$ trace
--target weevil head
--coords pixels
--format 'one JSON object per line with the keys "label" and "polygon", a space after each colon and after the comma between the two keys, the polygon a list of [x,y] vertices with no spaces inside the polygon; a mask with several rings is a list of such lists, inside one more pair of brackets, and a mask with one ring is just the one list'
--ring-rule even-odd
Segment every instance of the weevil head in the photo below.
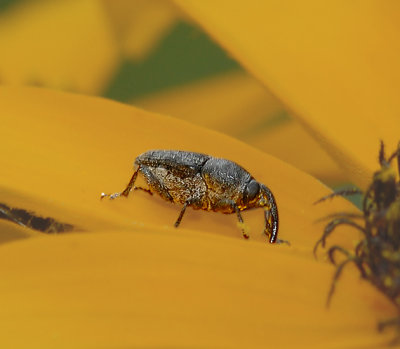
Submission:
{"label": "weevil head", "polygon": [[260,207],[264,208],[265,220],[265,233],[269,238],[269,242],[272,243],[276,242],[277,238],[278,228],[278,212],[277,207],[274,196],[270,190],[265,185],[258,182],[254,179],[251,179],[244,189],[243,196],[243,206],[246,208],[255,208]]}

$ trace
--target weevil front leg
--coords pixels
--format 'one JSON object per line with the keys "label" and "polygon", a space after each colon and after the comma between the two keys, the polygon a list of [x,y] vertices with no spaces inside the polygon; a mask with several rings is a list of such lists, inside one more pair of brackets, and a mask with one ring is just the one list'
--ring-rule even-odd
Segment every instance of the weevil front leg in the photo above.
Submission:
{"label": "weevil front leg", "polygon": [[228,199],[225,199],[218,201],[214,208],[217,212],[221,207],[221,210],[225,209],[229,207],[235,211],[242,231],[242,234],[245,239],[249,239],[249,235],[246,232],[243,219],[239,208],[234,201]]}
{"label": "weevil front leg", "polygon": [[249,239],[249,235],[246,232],[244,228],[244,222],[242,216],[240,212],[240,210],[237,205],[233,203],[233,206],[237,215],[237,217],[240,223],[242,231],[242,234],[245,239]]}
{"label": "weevil front leg", "polygon": [[142,190],[152,195],[152,193],[150,189],[139,187],[134,186],[134,184],[137,178],[140,168],[141,167],[138,167],[132,176],[126,188],[121,192],[110,194],[101,193],[101,200],[105,197],[109,197],[110,199],[114,199],[118,197],[123,196],[128,197],[129,193],[133,190]]}

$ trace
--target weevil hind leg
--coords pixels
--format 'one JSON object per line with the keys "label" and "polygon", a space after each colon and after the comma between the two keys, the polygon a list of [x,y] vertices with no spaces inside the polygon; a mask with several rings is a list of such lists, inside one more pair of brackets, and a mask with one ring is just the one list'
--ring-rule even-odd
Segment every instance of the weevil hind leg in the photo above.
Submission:
{"label": "weevil hind leg", "polygon": [[153,195],[153,191],[152,193],[151,189],[140,187],[135,186],[131,189],[136,190],[141,190],[149,194],[149,195]]}
{"label": "weevil hind leg", "polygon": [[138,167],[133,174],[126,188],[121,192],[114,193],[112,194],[108,194],[102,193],[100,198],[102,199],[105,197],[110,197],[108,198],[112,200],[121,196],[129,197],[128,196],[132,189],[141,189],[147,191],[146,189],[138,187],[134,187],[134,184],[137,178],[138,173],[140,169],[140,167]]}
{"label": "weevil hind leg", "polygon": [[178,217],[178,218],[175,223],[174,226],[177,228],[180,224],[185,212],[187,207],[192,205],[199,201],[195,198],[189,198],[184,204]]}
{"label": "weevil hind leg", "polygon": [[180,224],[187,207],[190,204],[187,202],[186,201],[182,208],[177,220],[176,221],[174,225],[177,228]]}

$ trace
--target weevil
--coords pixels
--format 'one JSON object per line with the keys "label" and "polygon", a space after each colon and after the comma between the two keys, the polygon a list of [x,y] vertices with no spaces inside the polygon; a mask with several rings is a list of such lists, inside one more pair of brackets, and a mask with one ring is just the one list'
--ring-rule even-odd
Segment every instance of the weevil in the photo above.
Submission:
{"label": "weevil", "polygon": [[[397,148],[390,156],[386,157],[384,145],[382,140],[378,157],[380,169],[374,173],[370,184],[365,192],[355,188],[335,192],[322,198],[317,203],[336,196],[346,196],[356,194],[363,194],[362,212],[358,214],[344,213],[333,214],[333,220],[326,226],[322,236],[317,242],[314,248],[315,254],[320,244],[324,247],[328,236],[340,225],[349,225],[361,232],[362,238],[356,245],[353,251],[344,248],[338,245],[331,246],[327,251],[330,261],[337,266],[327,300],[328,306],[334,293],[336,284],[345,266],[350,263],[354,263],[363,279],[367,280],[386,296],[396,307],[399,316],[392,319],[378,323],[378,328],[381,332],[387,326],[397,326],[398,334],[392,343],[400,343],[400,179],[400,142]],[[335,257],[338,252],[345,257],[339,262]],[[393,168],[392,161],[397,159],[397,170]]]}
{"label": "weevil", "polygon": [[[242,227],[243,238],[249,238],[243,227],[243,219],[240,211],[255,208],[264,208],[265,226],[264,232],[269,239],[269,243],[279,243],[288,241],[278,239],[278,226],[279,222],[277,205],[271,190],[263,184],[256,181],[250,173],[236,163],[232,161],[200,153],[174,150],[150,150],[138,156],[134,162],[134,172],[126,188],[121,192],[110,194],[101,193],[101,198],[108,197],[112,199],[122,196],[127,197],[132,190],[143,190],[150,194],[156,193],[167,201],[182,205],[180,213],[175,223],[175,227],[179,226],[187,207],[200,210],[219,212],[226,214],[236,213],[238,219]],[[143,177],[149,188],[144,188],[135,186],[136,179],[139,174]]]}

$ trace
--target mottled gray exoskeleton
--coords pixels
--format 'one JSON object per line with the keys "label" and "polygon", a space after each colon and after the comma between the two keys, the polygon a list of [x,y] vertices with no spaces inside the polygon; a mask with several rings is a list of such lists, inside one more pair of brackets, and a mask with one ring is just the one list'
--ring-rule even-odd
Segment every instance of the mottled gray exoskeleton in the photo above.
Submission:
{"label": "mottled gray exoskeleton", "polygon": [[[247,209],[264,207],[265,223],[264,233],[269,237],[269,243],[282,242],[278,237],[278,210],[273,194],[264,184],[258,182],[242,167],[231,161],[199,153],[182,151],[166,150],[151,150],[140,155],[134,160],[135,171],[127,187],[121,193],[107,194],[101,193],[101,198],[108,196],[111,200],[120,196],[127,197],[132,189],[141,189],[151,194],[155,192],[165,200],[183,205],[179,216],[174,226],[178,228],[187,207],[209,211],[221,212],[227,214],[236,212],[239,222],[243,224],[243,220],[240,212]],[[133,186],[139,173],[143,176],[150,189]],[[244,239],[249,237],[242,227]]]}

